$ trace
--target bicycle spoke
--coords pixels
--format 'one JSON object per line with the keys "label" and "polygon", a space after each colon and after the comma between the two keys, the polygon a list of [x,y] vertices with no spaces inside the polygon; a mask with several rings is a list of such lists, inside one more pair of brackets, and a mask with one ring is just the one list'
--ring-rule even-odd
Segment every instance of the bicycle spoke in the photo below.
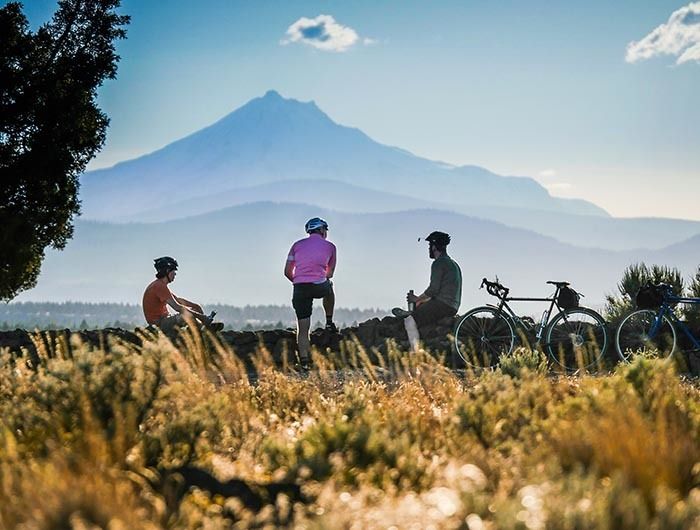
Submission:
{"label": "bicycle spoke", "polygon": [[546,345],[551,359],[559,366],[567,371],[592,368],[601,356],[607,345],[607,333],[605,322],[600,315],[586,308],[575,308],[559,314],[550,322],[546,331],[547,341]]}
{"label": "bicycle spoke", "polygon": [[670,356],[674,352],[676,339],[674,327],[667,317],[662,317],[654,311],[648,310],[642,310],[631,313],[623,320],[618,328],[616,335],[616,348],[621,361],[628,361],[634,354],[641,353],[648,355]]}
{"label": "bicycle spoke", "polygon": [[496,364],[501,354],[512,349],[515,337],[512,326],[501,313],[492,308],[480,308],[466,314],[458,323],[455,332],[454,344],[457,352],[465,363],[478,367],[489,367]]}

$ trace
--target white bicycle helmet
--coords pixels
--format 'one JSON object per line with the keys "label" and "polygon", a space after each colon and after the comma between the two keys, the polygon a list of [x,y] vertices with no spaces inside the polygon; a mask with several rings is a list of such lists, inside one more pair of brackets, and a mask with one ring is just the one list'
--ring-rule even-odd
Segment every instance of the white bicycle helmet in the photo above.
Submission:
{"label": "white bicycle helmet", "polygon": [[311,232],[322,228],[328,230],[328,223],[324,219],[317,217],[308,220],[305,226],[305,230],[307,234]]}

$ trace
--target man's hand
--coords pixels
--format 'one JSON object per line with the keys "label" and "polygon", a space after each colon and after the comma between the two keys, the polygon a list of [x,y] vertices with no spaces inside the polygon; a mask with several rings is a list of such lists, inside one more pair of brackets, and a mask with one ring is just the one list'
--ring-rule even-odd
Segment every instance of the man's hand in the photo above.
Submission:
{"label": "man's hand", "polygon": [[421,305],[432,298],[424,293],[418,296],[413,293],[409,291],[406,298],[408,303],[415,303],[416,307]]}
{"label": "man's hand", "polygon": [[204,311],[202,307],[198,304],[181,299],[182,305],[183,305],[188,308],[191,312],[203,314]]}
{"label": "man's hand", "polygon": [[293,283],[293,277],[295,266],[295,262],[291,261],[288,260],[285,264],[284,273],[285,277],[291,282]]}

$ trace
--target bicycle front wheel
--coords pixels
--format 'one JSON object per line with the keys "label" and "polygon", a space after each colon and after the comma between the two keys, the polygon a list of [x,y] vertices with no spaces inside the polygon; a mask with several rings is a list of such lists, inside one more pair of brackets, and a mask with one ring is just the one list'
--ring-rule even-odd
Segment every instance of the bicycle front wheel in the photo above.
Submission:
{"label": "bicycle front wheel", "polygon": [[633,355],[645,351],[656,351],[660,357],[670,357],[674,353],[676,345],[676,336],[675,329],[672,323],[666,316],[660,317],[655,310],[638,310],[628,315],[620,324],[616,333],[616,347],[619,358],[624,362],[628,362]]}
{"label": "bicycle front wheel", "polygon": [[455,328],[454,337],[454,346],[457,353],[467,365],[474,367],[492,367],[496,365],[502,355],[510,353],[514,348],[516,336],[513,322],[502,313],[495,308],[485,306],[472,309],[459,320]]}
{"label": "bicycle front wheel", "polygon": [[563,311],[556,315],[550,322],[545,332],[546,346],[549,356],[554,363],[565,370],[571,372],[581,369],[588,369],[595,366],[606,351],[609,342],[607,324],[603,317],[596,312],[587,308],[579,307]]}

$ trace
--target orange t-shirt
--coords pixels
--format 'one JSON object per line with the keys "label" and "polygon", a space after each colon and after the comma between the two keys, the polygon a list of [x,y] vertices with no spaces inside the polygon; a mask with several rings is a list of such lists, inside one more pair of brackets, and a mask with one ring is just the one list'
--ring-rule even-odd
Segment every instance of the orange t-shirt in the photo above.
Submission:
{"label": "orange t-shirt", "polygon": [[146,321],[151,325],[163,317],[168,316],[166,301],[172,297],[170,290],[164,282],[158,278],[148,285],[143,296],[143,309]]}

